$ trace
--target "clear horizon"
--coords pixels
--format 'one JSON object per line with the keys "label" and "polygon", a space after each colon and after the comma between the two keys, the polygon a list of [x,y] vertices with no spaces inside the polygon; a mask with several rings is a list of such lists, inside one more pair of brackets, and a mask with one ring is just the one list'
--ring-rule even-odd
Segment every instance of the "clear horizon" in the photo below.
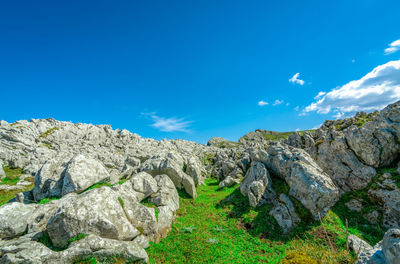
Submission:
{"label": "clear horizon", "polygon": [[227,1],[191,3],[184,1],[153,1],[149,2],[123,1],[71,1],[64,3],[49,1],[10,1],[1,4],[0,83],[3,109],[0,113],[0,119],[9,122],[34,118],[52,118],[63,121],[111,125],[113,129],[126,129],[143,137],[161,139],[183,139],[205,143],[212,137],[221,137],[236,141],[246,133],[259,129],[278,131],[292,131],[316,128],[326,120],[347,117],[357,112],[378,110],[400,99],[400,37],[398,17],[399,1],[339,1],[328,3],[317,1],[288,1],[281,3],[262,1]]}

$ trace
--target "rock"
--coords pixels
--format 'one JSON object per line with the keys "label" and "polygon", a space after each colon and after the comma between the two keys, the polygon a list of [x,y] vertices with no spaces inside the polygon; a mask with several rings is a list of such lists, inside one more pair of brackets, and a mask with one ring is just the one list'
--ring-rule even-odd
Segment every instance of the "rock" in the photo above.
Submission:
{"label": "rock", "polygon": [[364,241],[352,235],[349,236],[349,247],[350,245],[356,254],[357,252],[356,248],[360,248],[359,253],[357,264],[400,264],[400,229],[389,229],[385,234],[382,241],[381,241],[376,245],[373,248]]}
{"label": "rock", "polygon": [[363,208],[362,203],[360,200],[356,199],[353,199],[351,200],[346,203],[345,204],[348,209],[352,211],[354,211],[361,212],[362,208]]}
{"label": "rock", "polygon": [[73,157],[68,163],[65,172],[65,176],[63,177],[62,196],[63,196],[71,192],[79,192],[83,191],[96,183],[108,180],[110,176],[108,172],[100,162],[94,159],[85,157],[85,156],[79,154],[79,155]]}
{"label": "rock", "polygon": [[35,178],[35,186],[32,191],[35,201],[39,201],[44,198],[51,197],[62,197],[62,192],[63,180],[65,169],[69,160],[69,157],[61,156],[49,160],[44,163],[40,170],[36,173]]}
{"label": "rock", "polygon": [[202,173],[199,160],[193,156],[191,157],[190,157],[187,163],[185,173],[191,177],[193,179],[196,186],[199,185],[204,184],[205,178]]}
{"label": "rock", "polygon": [[145,171],[149,173],[154,176],[164,174],[168,175],[178,189],[184,188],[185,190],[191,197],[196,198],[197,196],[194,180],[182,171],[184,166],[183,160],[176,154],[172,153],[168,153],[167,155],[163,156],[156,156],[151,158],[147,160],[141,165],[140,170]]}
{"label": "rock", "polygon": [[0,263],[8,264],[20,264],[18,263],[29,264],[55,263],[62,263],[61,260],[57,260],[57,255],[59,255],[41,243],[33,241],[28,240],[2,247],[0,250]]}
{"label": "rock", "polygon": [[371,212],[363,215],[369,222],[373,224],[377,224],[379,219],[379,215],[378,211],[375,210]]}
{"label": "rock", "polygon": [[301,220],[296,213],[293,204],[289,198],[285,194],[281,194],[279,197],[279,201],[276,203],[275,207],[271,210],[269,214],[272,215],[283,230],[285,234],[286,233],[290,232]]}
{"label": "rock", "polygon": [[389,229],[385,234],[382,243],[382,250],[385,256],[387,263],[392,264],[400,264],[400,229]]}
{"label": "rock", "polygon": [[6,176],[6,175],[3,168],[3,163],[0,159],[0,180],[4,179]]}
{"label": "rock", "polygon": [[240,183],[240,181],[241,180],[237,179],[232,178],[234,177],[228,176],[226,178],[219,183],[219,188],[221,189],[227,187],[231,187],[235,185],[236,184]]}
{"label": "rock", "polygon": [[170,232],[172,223],[175,219],[173,212],[168,206],[162,206],[158,207],[159,212],[158,215],[158,220],[157,224],[158,232],[159,237],[162,238],[166,237],[169,232]]}
{"label": "rock", "polygon": [[396,170],[399,175],[400,173],[400,161],[397,165],[397,170]]}
{"label": "rock", "polygon": [[145,172],[141,172],[133,175],[129,180],[122,184],[119,188],[125,192],[126,192],[126,196],[135,196],[137,201],[139,202],[148,197],[152,194],[158,191],[157,181],[149,174]]}
{"label": "rock", "polygon": [[0,238],[12,238],[24,234],[27,230],[31,214],[34,212],[38,205],[34,204],[26,204],[14,202],[15,203],[9,203],[4,205],[0,207]]}
{"label": "rock", "polygon": [[267,151],[259,150],[253,153],[253,160],[257,158],[266,165],[269,171],[275,175],[284,179],[290,187],[289,195],[297,199],[310,211],[315,219],[325,216],[331,206],[333,206],[339,198],[339,191],[328,175],[318,166],[308,153],[303,150],[295,148],[274,141],[268,148]]}
{"label": "rock", "polygon": [[175,212],[179,207],[179,195],[173,183],[170,178],[166,175],[159,175],[154,178],[157,182],[158,190],[158,192],[154,194],[150,197],[149,202],[155,203],[154,204],[158,207],[163,206],[167,206],[171,211]]}
{"label": "rock", "polygon": [[368,192],[369,197],[383,207],[383,225],[388,228],[400,228],[400,190],[396,189],[397,190],[374,189],[370,189]]}
{"label": "rock", "polygon": [[207,143],[207,146],[212,146],[219,147],[222,143],[227,141],[227,140],[221,137],[215,137],[211,138]]}
{"label": "rock", "polygon": [[372,247],[366,242],[358,237],[354,235],[350,234],[348,237],[348,245],[351,250],[358,256],[359,254],[363,252],[372,250]]}
{"label": "rock", "polygon": [[[106,238],[121,240],[131,240],[141,233],[129,222],[121,205],[118,199],[118,193],[107,186],[102,188],[94,189],[72,198],[70,202],[64,204],[56,211],[47,224],[47,231],[54,246],[59,247],[65,247],[69,239],[76,236],[80,233],[97,235]],[[71,196],[67,196],[61,199],[66,199]]]}
{"label": "rock", "polygon": [[245,177],[242,183],[241,182],[240,190],[243,195],[248,197],[249,199],[250,206],[255,207],[263,203],[272,201],[275,197],[275,193],[272,188],[272,182],[268,171],[265,167],[261,162],[254,162],[250,168],[247,172]]}

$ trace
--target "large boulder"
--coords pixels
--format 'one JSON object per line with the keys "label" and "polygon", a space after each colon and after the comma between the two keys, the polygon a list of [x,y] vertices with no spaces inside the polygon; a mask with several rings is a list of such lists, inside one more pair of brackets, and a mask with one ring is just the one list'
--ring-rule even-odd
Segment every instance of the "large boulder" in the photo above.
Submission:
{"label": "large boulder", "polygon": [[109,179],[110,176],[108,172],[100,162],[94,159],[90,158],[84,156],[79,154],[74,157],[68,162],[63,179],[62,196],[63,196],[71,192],[79,192],[83,191],[94,184]]}
{"label": "large boulder", "polygon": [[191,197],[196,198],[197,194],[195,185],[194,180],[183,171],[184,165],[184,161],[180,156],[175,153],[170,152],[165,155],[157,156],[151,158],[145,161],[140,167],[140,171],[145,171],[149,173],[154,176],[164,174],[168,175],[178,189],[184,189]]}
{"label": "large boulder", "polygon": [[39,205],[33,204],[26,204],[20,203],[14,202],[16,203],[9,203],[4,205],[0,207],[0,238],[12,238],[24,234],[27,230],[29,222],[31,219],[30,217],[37,207]]}
{"label": "large boulder", "polygon": [[86,157],[80,154],[75,156],[71,159],[68,154],[62,154],[55,158],[51,159],[44,163],[40,170],[35,174],[35,186],[32,191],[35,202],[48,197],[61,197],[72,192],[78,193],[99,182],[108,180],[110,176],[108,172],[100,162],[94,159]]}
{"label": "large boulder", "polygon": [[400,228],[400,190],[398,189],[393,190],[379,189],[370,189],[368,192],[369,197],[374,201],[381,205],[383,209],[383,225],[388,228]]}
{"label": "large boulder", "polygon": [[121,240],[131,240],[141,233],[130,223],[118,198],[118,193],[107,186],[102,188],[94,189],[75,197],[69,203],[65,203],[56,211],[47,224],[47,231],[54,246],[59,247],[64,247],[68,244],[68,240],[76,236],[81,233],[88,234],[94,234],[106,238]]}
{"label": "large boulder", "polygon": [[385,233],[382,244],[383,252],[385,256],[387,263],[394,264],[400,264],[400,229],[390,229]]}
{"label": "large boulder", "polygon": [[0,159],[0,180],[4,179],[6,176],[6,175],[3,168],[3,163]]}
{"label": "large boulder", "polygon": [[152,194],[158,191],[158,187],[157,182],[151,175],[145,172],[142,172],[132,175],[130,179],[121,185],[117,187],[122,194],[126,199],[135,198],[139,202],[148,197]]}
{"label": "large boulder", "polygon": [[307,152],[301,149],[294,148],[282,143],[274,142],[265,151],[261,149],[252,153],[253,157],[252,160],[260,160],[265,164],[269,171],[277,177],[281,177],[286,181],[290,188],[289,194],[298,200],[311,212],[315,219],[325,216],[331,206],[333,206],[339,198],[339,191],[331,179],[315,162]]}
{"label": "large boulder", "polygon": [[152,195],[148,202],[150,202],[154,203],[157,207],[163,206],[167,206],[171,211],[175,212],[179,207],[179,196],[177,191],[173,183],[170,178],[166,175],[159,175],[154,178],[157,182],[158,188],[158,192]]}
{"label": "large boulder", "polygon": [[240,189],[241,193],[249,198],[250,206],[255,207],[263,203],[267,202],[271,202],[275,197],[275,193],[272,187],[272,182],[269,174],[263,163],[259,162],[254,162],[250,168],[247,172],[245,177],[241,184]]}
{"label": "large boulder", "polygon": [[207,143],[207,146],[212,146],[219,147],[222,143],[227,142],[227,140],[221,137],[215,137],[211,138]]}

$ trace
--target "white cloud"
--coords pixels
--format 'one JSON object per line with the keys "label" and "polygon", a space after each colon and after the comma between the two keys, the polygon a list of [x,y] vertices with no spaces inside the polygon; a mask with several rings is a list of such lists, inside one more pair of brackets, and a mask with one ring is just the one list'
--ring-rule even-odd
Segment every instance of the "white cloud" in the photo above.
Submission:
{"label": "white cloud", "polygon": [[161,131],[166,132],[186,132],[186,133],[190,132],[189,128],[190,124],[194,121],[187,121],[183,118],[177,118],[173,117],[169,118],[165,118],[157,116],[155,112],[151,113],[140,113],[143,115],[148,116],[152,119],[153,123],[151,126]]}
{"label": "white cloud", "polygon": [[304,80],[302,80],[298,78],[300,74],[301,73],[296,73],[293,77],[289,79],[289,82],[294,83],[301,84],[299,85],[304,85]]}
{"label": "white cloud", "polygon": [[279,99],[275,100],[275,103],[274,101],[273,106],[279,105],[283,103],[285,101],[281,100],[277,100]]}
{"label": "white cloud", "polygon": [[347,112],[347,114],[354,113],[358,111],[366,111],[379,110],[383,108],[387,105],[400,99],[400,60],[395,61],[391,61],[385,64],[378,66],[360,79],[352,81],[325,94],[317,101],[312,103],[303,110],[301,115],[305,115],[306,113],[315,111],[321,114],[327,114],[331,112],[336,113],[334,117],[340,117]]}
{"label": "white cloud", "polygon": [[388,55],[393,53],[399,50],[400,48],[400,39],[397,40],[389,44],[389,47],[384,50],[385,51],[385,55]]}
{"label": "white cloud", "polygon": [[301,130],[298,128],[295,129],[296,133],[297,132]]}
{"label": "white cloud", "polygon": [[269,104],[269,103],[262,100],[258,102],[258,106],[264,106]]}
{"label": "white cloud", "polygon": [[327,93],[325,92],[321,91],[317,94],[318,95],[313,98],[316,99],[317,99],[321,97]]}
{"label": "white cloud", "polygon": [[298,107],[297,105],[294,109],[295,111],[299,111],[300,109],[299,105]]}
{"label": "white cloud", "polygon": [[289,106],[291,104],[288,102],[287,101],[286,106]]}

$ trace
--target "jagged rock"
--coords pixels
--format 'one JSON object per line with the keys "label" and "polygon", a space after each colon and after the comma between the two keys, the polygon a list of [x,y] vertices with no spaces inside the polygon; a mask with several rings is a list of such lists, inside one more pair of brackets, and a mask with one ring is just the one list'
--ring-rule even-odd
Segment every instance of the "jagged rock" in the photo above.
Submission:
{"label": "jagged rock", "polygon": [[221,143],[228,141],[227,140],[221,137],[215,137],[211,138],[207,143],[207,146],[214,146],[218,147],[222,144]]}
{"label": "jagged rock", "polygon": [[383,208],[383,225],[388,228],[400,228],[400,189],[393,190],[377,189],[369,189],[368,194],[372,200],[377,201]]}
{"label": "jagged rock", "polygon": [[110,176],[108,172],[100,162],[94,159],[86,157],[82,155],[77,155],[71,159],[68,163],[66,167],[65,174],[63,178],[62,195],[63,196],[71,192],[79,192],[84,190],[96,183],[103,181],[108,180]]}
{"label": "jagged rock", "polygon": [[179,207],[179,196],[177,191],[173,183],[170,178],[166,175],[159,175],[154,178],[157,182],[158,190],[158,192],[152,195],[148,202],[150,202],[154,203],[157,207],[163,206],[167,206],[171,211],[175,212]]}
{"label": "jagged rock", "polygon": [[147,207],[139,203],[127,203],[126,204],[124,200],[124,206],[123,208],[127,218],[132,225],[143,235],[151,241],[158,242],[157,231],[157,221],[155,212],[154,208]]}
{"label": "jagged rock", "polygon": [[3,168],[3,163],[0,159],[0,180],[4,179],[6,176],[6,175]]}
{"label": "jagged rock", "polygon": [[378,211],[375,210],[371,212],[363,215],[365,219],[367,219],[370,223],[375,224],[377,224],[379,219],[379,215]]}
{"label": "jagged rock", "polygon": [[392,264],[400,264],[400,229],[389,229],[385,234],[382,243],[382,249],[386,259],[387,263]]}
{"label": "jagged rock", "polygon": [[164,174],[168,175],[173,182],[176,187],[180,189],[184,187],[185,191],[192,197],[196,199],[197,195],[194,180],[182,171],[184,166],[183,160],[177,155],[173,153],[169,153],[164,156],[156,156],[146,161],[141,165],[140,170],[145,171],[149,173],[154,176]]}
{"label": "jagged rock", "polygon": [[358,256],[361,253],[365,251],[369,251],[372,250],[372,247],[366,242],[358,237],[354,235],[350,234],[348,237],[348,245],[351,250]]}
{"label": "jagged rock", "polygon": [[34,212],[38,205],[34,204],[13,203],[9,203],[0,207],[0,238],[12,238],[21,235],[27,231],[27,227],[30,219],[31,214]]}
{"label": "jagged rock", "polygon": [[279,197],[279,201],[276,202],[275,207],[271,210],[269,214],[273,216],[285,233],[287,233],[295,227],[301,220],[297,214],[296,213],[293,204],[289,198],[285,194],[281,194]]}
{"label": "jagged rock", "polygon": [[271,143],[266,152],[263,149],[253,150],[252,156],[252,160],[259,160],[265,164],[270,172],[279,177],[284,178],[290,188],[289,194],[298,200],[311,212],[315,219],[325,216],[331,206],[333,206],[339,198],[339,193],[338,189],[332,181],[315,162],[308,153],[301,149],[294,148],[287,145],[276,142]]}
{"label": "jagged rock", "polygon": [[158,216],[158,220],[157,224],[158,232],[159,237],[162,238],[166,237],[169,232],[170,232],[172,223],[175,219],[175,217],[173,211],[167,206],[161,206],[159,207],[158,208],[159,211]]}
{"label": "jagged rock", "polygon": [[200,167],[198,159],[193,156],[191,157],[190,157],[187,163],[185,173],[191,177],[192,177],[194,181],[196,186],[199,185],[204,184],[205,178],[203,175]]}
{"label": "jagged rock", "polygon": [[346,203],[345,204],[347,208],[353,211],[361,212],[362,208],[363,208],[362,203],[360,200],[356,199],[353,199],[351,200]]}
{"label": "jagged rock", "polygon": [[264,202],[268,202],[272,201],[275,197],[275,193],[272,187],[272,182],[268,171],[265,167],[261,162],[254,162],[250,168],[247,172],[245,177],[241,184],[240,189],[241,193],[249,198],[250,206],[255,207],[263,203]]}
{"label": "jagged rock", "polygon": [[47,224],[47,231],[54,246],[61,247],[65,247],[69,239],[81,233],[98,235],[102,237],[120,240],[131,240],[139,235],[139,231],[129,222],[119,201],[117,192],[108,187],[101,187],[103,188],[94,189],[72,198],[69,203],[65,203],[56,211]]}
{"label": "jagged rock", "polygon": [[135,197],[138,202],[139,202],[146,198],[152,194],[158,191],[157,181],[149,174],[145,172],[141,172],[136,174],[135,174],[127,181],[118,187],[120,191],[125,193],[124,196],[127,197]]}
{"label": "jagged rock", "polygon": [[54,264],[73,263],[77,261],[85,259],[90,256],[102,258],[112,258],[116,256],[128,259],[131,261],[137,261],[134,263],[148,263],[148,258],[147,254],[143,248],[133,241],[121,241],[110,239],[102,238],[94,235],[90,235],[78,241],[72,242],[68,248],[62,251],[57,252],[50,249],[43,244],[36,241],[36,234],[30,234],[15,240],[11,240],[2,245],[0,251],[0,263],[25,264]]}
{"label": "jagged rock", "polygon": [[240,183],[240,179],[234,179],[233,177],[229,176],[226,177],[226,178],[219,183],[219,188],[222,189],[222,188],[234,186],[236,184]]}
{"label": "jagged rock", "polygon": [[[382,241],[378,242],[373,248],[357,237],[355,244],[359,246],[360,250],[358,259],[357,264],[400,264],[400,229],[389,229],[385,234]],[[353,249],[357,254],[357,252],[353,247]],[[355,238],[351,235],[350,237]]]}
{"label": "jagged rock", "polygon": [[32,189],[33,196],[36,201],[39,201],[47,197],[61,197],[62,193],[63,180],[65,169],[70,158],[63,156],[59,156],[61,157],[51,159],[44,163],[40,170],[36,173],[35,178],[35,186],[33,190]]}

